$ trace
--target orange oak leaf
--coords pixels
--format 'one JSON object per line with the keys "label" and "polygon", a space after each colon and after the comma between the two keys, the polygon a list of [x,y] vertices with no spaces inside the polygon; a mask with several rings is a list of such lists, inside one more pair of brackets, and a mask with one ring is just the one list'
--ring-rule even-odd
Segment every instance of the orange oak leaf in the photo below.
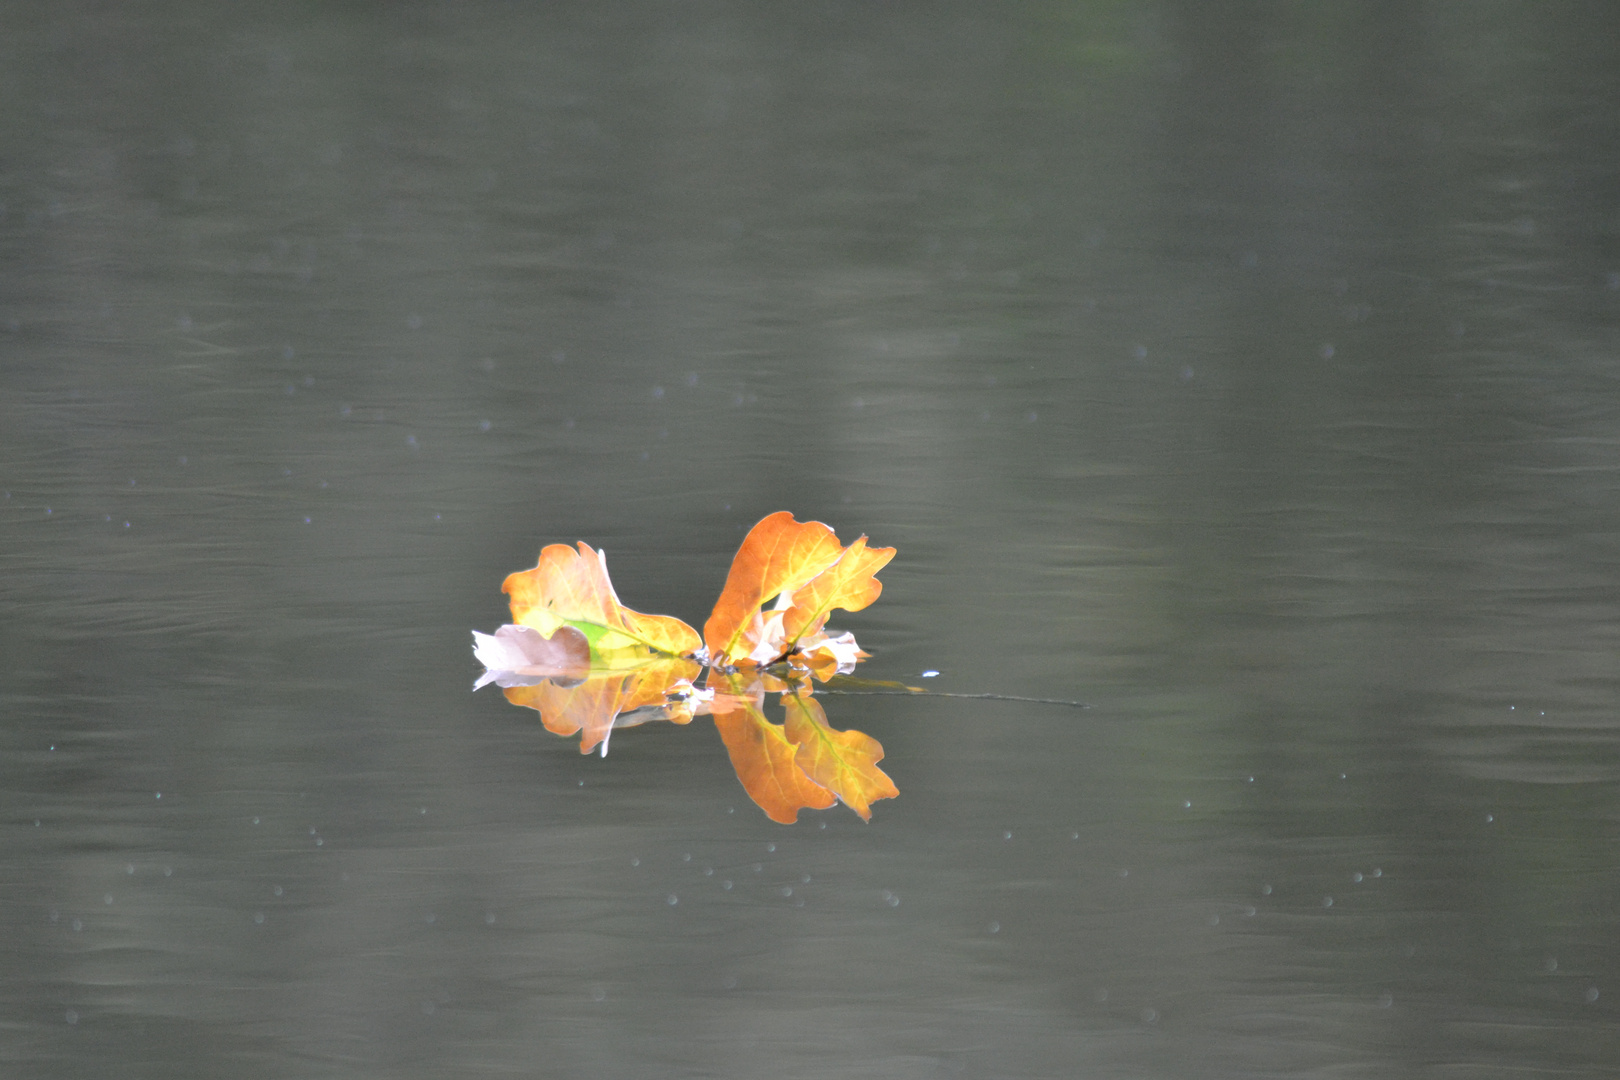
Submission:
{"label": "orange oak leaf", "polygon": [[799,750],[788,738],[784,728],[767,720],[747,687],[731,676],[717,681],[711,671],[710,688],[715,691],[713,719],[739,779],[748,795],[777,823],[793,824],[801,808],[824,809],[836,803],[835,793],[809,778],[795,760]]}
{"label": "orange oak leaf", "polygon": [[833,609],[840,608],[851,612],[862,610],[878,598],[882,591],[882,584],[873,576],[895,556],[896,548],[867,548],[864,534],[843,551],[838,561],[792,594],[791,604],[782,615],[782,652],[790,650],[802,640],[821,631]]}
{"label": "orange oak leaf", "polygon": [[786,711],[785,737],[795,745],[795,763],[810,780],[832,792],[865,820],[871,821],[870,803],[879,799],[897,797],[898,791],[891,779],[876,766],[885,754],[879,741],[859,731],[838,731],[830,727],[820,703],[806,694],[786,694],[780,698]]}
{"label": "orange oak leaf", "polygon": [[668,616],[646,615],[628,609],[619,602],[608,575],[603,554],[580,541],[577,551],[563,544],[544,547],[534,568],[509,575],[501,587],[509,595],[513,621],[551,637],[559,626],[568,625],[582,632],[589,642],[595,666],[615,666],[638,663],[649,652],[679,657],[695,652],[702,644],[696,632],[681,620]]}
{"label": "orange oak leaf", "polygon": [[584,755],[599,747],[605,757],[608,741],[615,727],[632,726],[650,719],[664,719],[679,723],[689,722],[693,713],[680,694],[702,670],[697,661],[681,658],[668,658],[650,661],[637,668],[592,671],[581,681],[567,685],[552,679],[529,685],[507,687],[504,692],[510,703],[539,710],[544,727],[561,736],[581,735],[580,750]]}
{"label": "orange oak leaf", "polygon": [[831,528],[819,522],[797,522],[789,511],[780,511],[764,518],[749,531],[732,563],[724,589],[703,631],[712,662],[723,664],[752,661],[758,663],[774,659],[777,653],[761,658],[758,650],[770,651],[765,621],[760,607],[774,596],[792,593],[838,562],[843,550]]}

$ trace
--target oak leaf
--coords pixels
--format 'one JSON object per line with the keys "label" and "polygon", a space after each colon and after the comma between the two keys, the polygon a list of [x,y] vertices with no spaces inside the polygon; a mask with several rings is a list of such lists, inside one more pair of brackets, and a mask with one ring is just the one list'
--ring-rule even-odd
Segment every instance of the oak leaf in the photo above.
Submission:
{"label": "oak leaf", "polygon": [[879,597],[883,587],[874,575],[894,557],[896,548],[867,548],[864,534],[842,552],[837,562],[792,593],[789,606],[782,613],[780,651],[789,652],[806,639],[821,633],[832,610],[839,608],[853,612],[864,609]]}
{"label": "oak leaf", "polygon": [[580,541],[577,551],[563,544],[544,547],[534,568],[509,575],[501,588],[509,595],[513,621],[551,637],[559,626],[570,626],[584,634],[590,645],[595,667],[632,665],[652,654],[683,656],[696,652],[702,643],[695,631],[681,620],[668,616],[640,614],[620,604],[608,575],[604,555]]}
{"label": "oak leaf", "polygon": [[765,602],[781,594],[790,595],[839,561],[843,550],[831,528],[819,522],[797,522],[787,510],[768,515],[749,531],[734,559],[721,595],[704,627],[704,639],[711,661],[718,664],[767,663],[779,656],[760,610]]}

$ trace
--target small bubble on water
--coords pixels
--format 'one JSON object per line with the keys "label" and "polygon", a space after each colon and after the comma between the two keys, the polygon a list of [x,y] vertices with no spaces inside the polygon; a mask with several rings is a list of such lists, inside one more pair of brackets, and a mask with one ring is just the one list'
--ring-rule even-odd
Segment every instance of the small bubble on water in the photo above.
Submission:
{"label": "small bubble on water", "polygon": [[758,863],[753,864],[752,870],[756,873],[761,873],[763,868],[762,864]]}
{"label": "small bubble on water", "polygon": [[492,429],[492,423],[489,419],[484,419],[479,422],[479,430],[486,433]]}
{"label": "small bubble on water", "polygon": [[1009,830],[1003,832],[1003,841],[1011,840],[1014,834]]}
{"label": "small bubble on water", "polygon": [[790,897],[793,895],[793,888],[785,886],[780,889],[783,898]]}
{"label": "small bubble on water", "polygon": [[1141,1018],[1144,1023],[1155,1023],[1159,1018],[1159,1014],[1157,1010],[1151,1008],[1147,1008],[1142,1010],[1140,1014]]}
{"label": "small bubble on water", "polygon": [[770,853],[774,853],[777,849],[775,842],[771,842],[766,844],[766,851]]}
{"label": "small bubble on water", "polygon": [[811,875],[807,873],[801,875],[801,883],[806,884],[811,883],[812,879]]}
{"label": "small bubble on water", "polygon": [[989,933],[993,935],[999,933],[1001,927],[998,921],[991,921],[988,925],[987,929]]}
{"label": "small bubble on water", "polygon": [[272,890],[274,896],[279,897],[283,896],[284,890],[281,885],[275,885]]}
{"label": "small bubble on water", "polygon": [[728,879],[721,882],[722,889],[729,892],[733,887],[733,882]]}
{"label": "small bubble on water", "polygon": [[1600,995],[1599,989],[1594,986],[1587,989],[1584,996],[1587,1003],[1594,1003],[1599,999]]}
{"label": "small bubble on water", "polygon": [[630,860],[630,865],[633,867],[637,867],[640,865],[640,861],[639,857],[632,857]]}
{"label": "small bubble on water", "polygon": [[424,922],[429,925],[432,925],[436,923],[436,913],[427,913],[424,917]]}
{"label": "small bubble on water", "polygon": [[1393,995],[1386,993],[1381,995],[1378,1001],[1379,1008],[1390,1008],[1393,1004]]}
{"label": "small bubble on water", "polygon": [[1487,813],[1485,816],[1485,822],[1488,824],[1494,823],[1495,819],[1493,814]]}
{"label": "small bubble on water", "polygon": [[496,915],[492,912],[486,912],[484,916],[484,921],[486,925],[494,925],[496,921]]}
{"label": "small bubble on water", "polygon": [[319,847],[324,846],[324,838],[317,837],[315,843],[316,846]]}
{"label": "small bubble on water", "polygon": [[682,862],[691,862],[692,858],[691,853],[684,853],[682,857]]}
{"label": "small bubble on water", "polygon": [[263,924],[265,920],[265,915],[261,912],[255,914],[253,920],[255,924]]}
{"label": "small bubble on water", "polygon": [[1364,880],[1362,872],[1356,872],[1352,874],[1352,881],[1356,883],[1360,883]]}
{"label": "small bubble on water", "polygon": [[666,899],[666,903],[670,906],[674,906],[679,903],[678,896],[674,894],[669,894]]}
{"label": "small bubble on water", "polygon": [[70,1025],[77,1025],[79,1018],[79,1014],[74,1010],[70,1009],[65,1012],[65,1021]]}
{"label": "small bubble on water", "polygon": [[1257,912],[1255,907],[1251,906],[1246,906],[1244,910],[1244,915],[1247,917],[1254,917]]}
{"label": "small bubble on water", "polygon": [[595,1002],[604,1002],[607,995],[605,989],[597,988],[592,991],[592,997]]}
{"label": "small bubble on water", "polygon": [[261,820],[259,817],[252,817],[252,824],[256,826],[260,824]]}
{"label": "small bubble on water", "polygon": [[1183,800],[1183,809],[1191,809],[1193,804],[1190,800]]}
{"label": "small bubble on water", "polygon": [[895,893],[889,890],[884,890],[882,896],[885,902],[891,907],[898,907],[900,903],[900,897]]}
{"label": "small bubble on water", "polygon": [[1208,921],[1210,926],[1217,926],[1220,922],[1220,917],[1217,913],[1210,916]]}
{"label": "small bubble on water", "polygon": [[131,863],[126,865],[125,871],[127,875],[134,875],[136,867]]}
{"label": "small bubble on water", "polygon": [[1080,837],[1080,832],[1072,832],[1071,835],[1071,841],[1078,841]]}
{"label": "small bubble on water", "polygon": [[173,870],[172,866],[165,866],[163,869],[163,874],[165,878],[172,876]]}
{"label": "small bubble on water", "polygon": [[72,920],[71,925],[72,930],[76,932],[82,932],[83,928],[82,920],[76,918]]}
{"label": "small bubble on water", "polygon": [[704,867],[703,872],[705,876],[713,876],[715,870],[711,867]]}
{"label": "small bubble on water", "polygon": [[110,905],[114,903],[114,899],[113,894],[109,893],[104,895],[104,905]]}
{"label": "small bubble on water", "polygon": [[1333,897],[1329,896],[1324,896],[1322,903],[1323,908],[1331,908],[1334,902]]}
{"label": "small bubble on water", "polygon": [[1551,973],[1556,972],[1558,968],[1558,962],[1556,958],[1552,957],[1548,957],[1544,963],[1544,968],[1546,972]]}

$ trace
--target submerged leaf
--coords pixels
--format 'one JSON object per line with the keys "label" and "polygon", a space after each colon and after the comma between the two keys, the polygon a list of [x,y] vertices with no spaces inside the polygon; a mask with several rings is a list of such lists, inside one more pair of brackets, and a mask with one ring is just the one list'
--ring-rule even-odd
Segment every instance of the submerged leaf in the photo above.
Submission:
{"label": "submerged leaf", "polygon": [[731,566],[724,589],[703,631],[712,662],[724,664],[754,659],[761,644],[767,640],[766,621],[759,611],[765,602],[780,594],[791,594],[838,562],[843,550],[831,528],[819,522],[797,522],[789,511],[780,511],[764,518],[749,531]]}
{"label": "submerged leaf", "polygon": [[562,544],[544,547],[535,568],[510,575],[503,584],[503,591],[509,594],[513,620],[551,636],[559,626],[568,625],[585,634],[598,665],[617,666],[637,663],[650,652],[679,657],[695,652],[702,644],[695,630],[677,618],[637,613],[621,605],[609,579],[603,554],[580,541],[577,551]]}
{"label": "submerged leaf", "polygon": [[785,737],[796,746],[795,763],[809,779],[835,793],[837,797],[868,822],[871,816],[870,802],[880,799],[896,797],[898,792],[891,779],[876,766],[884,755],[881,743],[860,731],[838,731],[830,727],[820,703],[806,694],[784,694],[781,700],[786,710]]}

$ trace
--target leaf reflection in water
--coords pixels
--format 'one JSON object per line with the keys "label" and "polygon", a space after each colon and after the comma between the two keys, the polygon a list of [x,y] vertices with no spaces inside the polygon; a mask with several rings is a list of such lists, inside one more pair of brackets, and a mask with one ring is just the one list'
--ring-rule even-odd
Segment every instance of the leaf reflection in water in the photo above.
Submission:
{"label": "leaf reflection in water", "polygon": [[[500,683],[509,702],[539,711],[545,729],[563,737],[579,734],[581,754],[595,750],[605,757],[613,732],[651,722],[689,723],[695,716],[710,715],[745,791],[774,822],[794,824],[801,809],[826,809],[841,800],[867,821],[874,801],[899,795],[894,783],[877,766],[884,753],[878,741],[859,731],[838,731],[830,725],[805,673],[728,672],[711,669],[701,689],[694,682],[703,669],[696,661],[672,657],[627,670],[592,670],[579,679],[565,674],[527,678],[515,686],[506,672],[486,672],[485,680]],[[786,723],[773,722],[766,714],[768,695],[778,695]]]}

